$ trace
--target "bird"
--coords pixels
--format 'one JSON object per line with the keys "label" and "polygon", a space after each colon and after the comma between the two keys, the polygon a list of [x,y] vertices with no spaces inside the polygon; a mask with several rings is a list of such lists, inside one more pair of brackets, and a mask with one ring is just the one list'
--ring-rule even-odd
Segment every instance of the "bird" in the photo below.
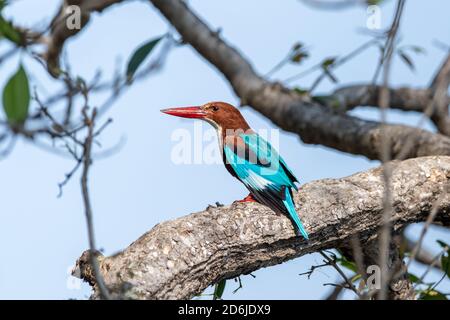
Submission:
{"label": "bird", "polygon": [[289,217],[300,234],[308,241],[309,237],[296,211],[293,199],[293,190],[298,191],[296,184],[298,180],[282,158],[274,148],[251,128],[238,109],[230,104],[217,101],[204,104],[199,106],[181,107],[162,109],[161,112],[173,116],[185,118],[204,120],[213,126],[216,130],[222,154],[223,163],[230,174],[242,182],[249,191],[249,195],[238,202],[258,202],[272,209],[276,214],[283,214]]}

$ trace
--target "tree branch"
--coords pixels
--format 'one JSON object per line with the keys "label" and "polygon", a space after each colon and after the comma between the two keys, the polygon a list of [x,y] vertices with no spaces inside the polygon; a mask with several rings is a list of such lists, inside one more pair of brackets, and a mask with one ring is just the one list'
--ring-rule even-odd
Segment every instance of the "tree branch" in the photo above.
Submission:
{"label": "tree branch", "polygon": [[[375,86],[368,84],[357,84],[353,85],[343,86],[337,89],[333,92],[332,96],[336,98],[343,110],[346,111],[353,109],[359,106],[371,106],[378,107],[379,95],[381,86],[375,85]],[[424,89],[405,87],[398,88],[389,88],[390,102],[390,108],[406,111],[414,111],[422,113],[431,101],[432,97],[432,92],[428,89]],[[450,103],[450,97],[446,96],[449,103]]]}
{"label": "tree branch", "polygon": [[93,218],[93,212],[89,193],[88,180],[89,169],[92,163],[92,146],[94,139],[94,128],[97,109],[93,109],[91,117],[87,115],[88,110],[84,109],[83,112],[85,122],[87,122],[88,129],[88,133],[83,146],[83,170],[80,182],[81,186],[83,202],[85,211],[86,223],[88,232],[89,250],[90,253],[88,258],[95,278],[95,282],[99,289],[100,297],[103,299],[110,299],[109,292],[102,279],[97,258],[99,252],[97,252],[96,247]]}
{"label": "tree branch", "polygon": [[[306,242],[295,234],[289,219],[259,204],[253,203],[246,204],[238,203],[223,207],[211,207],[204,211],[159,224],[130,245],[127,249],[113,256],[100,258],[100,267],[105,282],[113,296],[141,299],[174,299],[191,298],[215,282],[249,273],[260,268],[277,264],[316,251],[339,247],[356,235],[360,237],[362,246],[377,234],[383,211],[383,187],[382,168],[376,168],[346,178],[321,180],[305,184],[295,196],[295,202],[310,236],[310,241]],[[441,194],[450,180],[450,156],[417,158],[393,163],[392,183],[393,213],[390,221],[395,231],[411,223],[425,220],[430,212],[432,205]],[[88,283],[95,284],[85,253],[77,262],[77,271]],[[450,195],[446,194],[440,205],[436,220],[448,220],[450,209]],[[97,298],[99,293],[95,291],[92,298]]]}
{"label": "tree branch", "polygon": [[431,118],[436,125],[439,131],[445,135],[450,136],[450,120],[448,108],[449,104],[448,94],[448,90],[450,83],[450,53],[449,53],[439,69],[432,82],[430,88],[432,92],[433,98],[433,111]]}
{"label": "tree branch", "polygon": [[[448,94],[448,88],[450,84],[450,53],[437,71],[429,88],[423,89],[404,87],[394,89],[389,87],[388,93],[390,101],[390,108],[394,108],[406,111],[414,111],[428,114],[440,132],[445,135],[450,136],[450,118],[448,112],[448,107],[450,103],[450,98]],[[379,100],[382,87],[381,86],[365,84],[344,86],[335,90],[332,96],[337,103],[340,110],[344,112],[359,106],[379,106]]]}
{"label": "tree branch", "polygon": [[450,139],[445,136],[406,126],[388,124],[384,125],[373,121],[367,121],[336,112],[330,108],[308,100],[304,97],[276,83],[270,83],[257,74],[252,67],[237,50],[226,43],[217,32],[213,31],[189,9],[183,1],[177,0],[150,0],[180,33],[184,41],[188,43],[221,72],[225,76],[244,105],[247,104],[271,120],[282,129],[297,133],[304,142],[311,144],[321,144],[344,152],[363,155],[371,159],[381,159],[381,147],[380,136],[382,130],[392,141],[388,144],[392,146],[391,154],[395,159],[406,138],[412,138],[414,142],[406,157],[414,157],[428,155],[450,155]]}
{"label": "tree branch", "polygon": [[[53,19],[51,26],[50,34],[44,41],[47,45],[47,50],[43,55],[44,59],[46,60],[49,73],[54,77],[58,77],[60,73],[59,62],[60,56],[65,42],[71,37],[79,33],[87,24],[89,22],[91,13],[96,12],[100,12],[114,4],[120,3],[125,0],[64,0],[62,3],[57,15]],[[66,8],[71,5],[76,5],[80,7],[82,16],[81,19],[81,29],[69,29],[66,24],[67,15]]]}

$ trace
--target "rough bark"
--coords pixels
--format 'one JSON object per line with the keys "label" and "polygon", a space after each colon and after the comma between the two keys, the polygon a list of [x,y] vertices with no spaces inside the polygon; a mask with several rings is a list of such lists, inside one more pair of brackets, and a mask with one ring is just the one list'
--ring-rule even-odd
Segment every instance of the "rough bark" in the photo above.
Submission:
{"label": "rough bark", "polygon": [[[143,299],[177,299],[190,298],[200,293],[211,284],[220,280],[248,273],[263,267],[271,266],[319,250],[341,247],[353,237],[359,236],[364,249],[368,240],[375,237],[382,217],[384,184],[381,167],[344,178],[320,180],[303,185],[295,196],[296,206],[310,235],[311,241],[307,242],[295,234],[290,220],[284,216],[276,214],[266,207],[255,203],[238,203],[223,207],[211,207],[206,210],[157,225],[123,251],[113,256],[100,258],[100,266],[106,283],[115,296]],[[442,156],[412,159],[394,163],[392,178],[393,215],[391,220],[394,230],[400,230],[408,224],[425,220],[435,202],[447,187],[450,179],[450,157]],[[98,293],[85,253],[78,261],[75,273],[93,285],[95,299]],[[449,221],[450,195],[445,195],[439,206],[437,221]]]}

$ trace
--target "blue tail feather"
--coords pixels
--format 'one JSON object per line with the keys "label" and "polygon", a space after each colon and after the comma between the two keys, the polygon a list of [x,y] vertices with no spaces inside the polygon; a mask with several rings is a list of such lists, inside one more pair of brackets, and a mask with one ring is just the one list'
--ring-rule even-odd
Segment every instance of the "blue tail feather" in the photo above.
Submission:
{"label": "blue tail feather", "polygon": [[283,200],[283,202],[288,211],[290,216],[295,223],[298,229],[304,238],[307,240],[309,239],[308,233],[306,231],[295,209],[295,207],[292,199],[291,194],[288,188],[284,188],[285,196],[285,200]]}

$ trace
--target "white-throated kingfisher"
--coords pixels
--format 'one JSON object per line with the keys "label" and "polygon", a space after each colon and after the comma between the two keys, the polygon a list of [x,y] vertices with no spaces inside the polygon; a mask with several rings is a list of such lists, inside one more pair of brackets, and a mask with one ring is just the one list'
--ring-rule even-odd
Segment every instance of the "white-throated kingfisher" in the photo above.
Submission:
{"label": "white-throated kingfisher", "polygon": [[224,164],[229,173],[238,179],[246,186],[250,193],[243,201],[256,201],[269,207],[277,213],[284,214],[291,218],[298,230],[304,238],[308,240],[308,235],[295,209],[292,191],[299,191],[295,184],[298,180],[275,149],[266,141],[251,129],[237,108],[225,102],[210,102],[201,106],[174,108],[161,110],[165,114],[186,118],[202,119],[211,124],[217,131]]}

